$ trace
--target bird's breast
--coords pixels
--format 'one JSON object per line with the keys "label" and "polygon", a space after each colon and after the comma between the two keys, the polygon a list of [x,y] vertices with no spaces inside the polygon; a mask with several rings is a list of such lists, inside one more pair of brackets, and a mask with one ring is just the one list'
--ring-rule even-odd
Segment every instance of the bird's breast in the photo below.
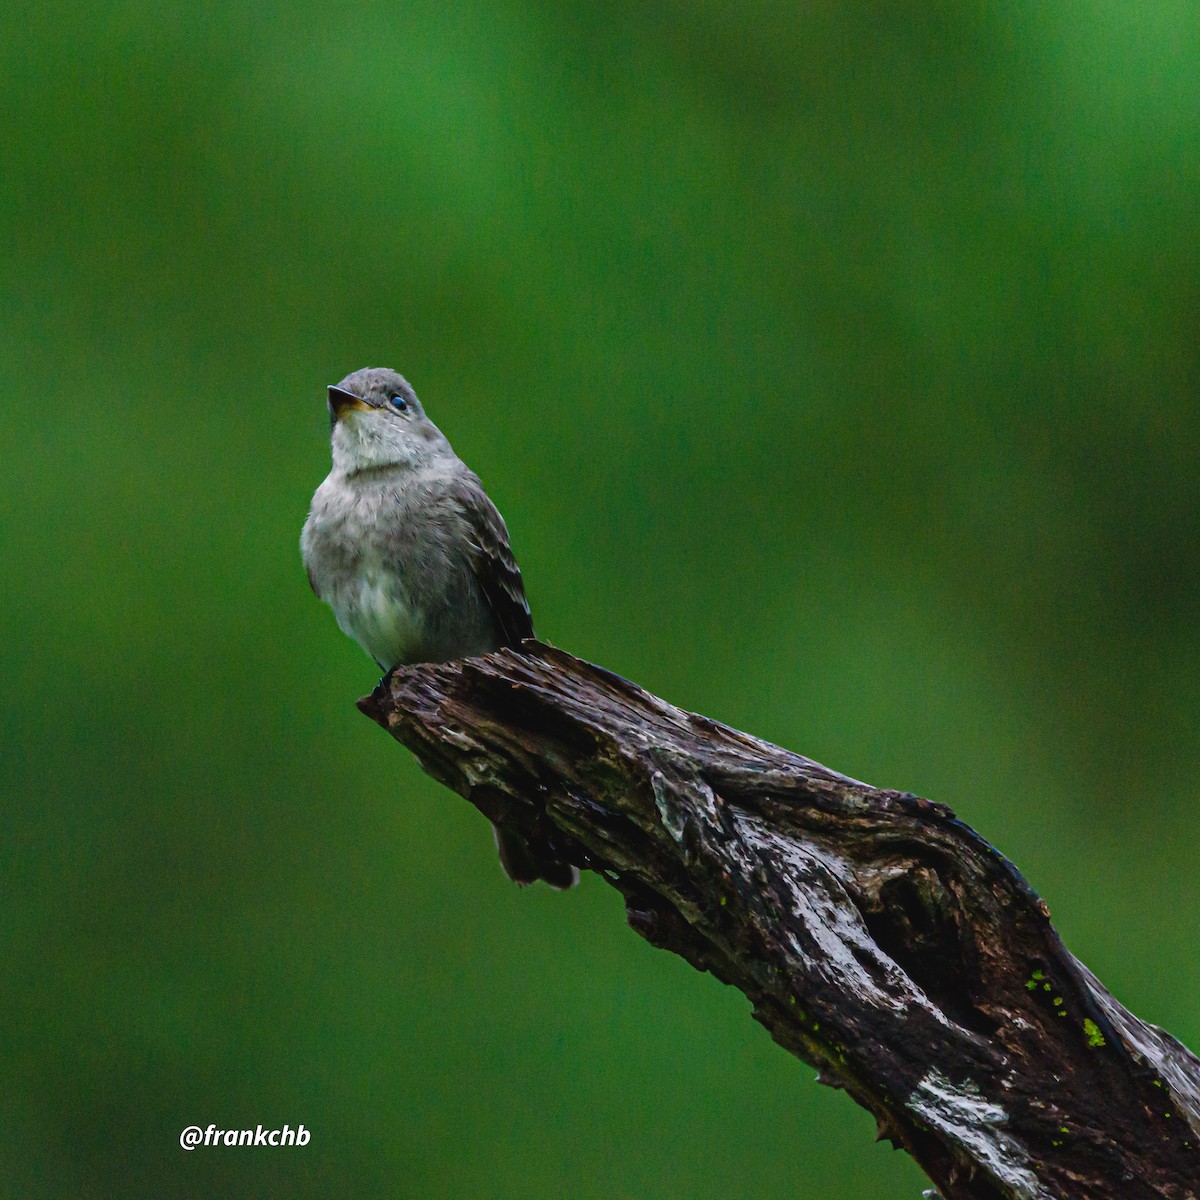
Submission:
{"label": "bird's breast", "polygon": [[493,621],[483,602],[466,556],[466,537],[449,525],[452,516],[439,495],[382,483],[359,484],[332,475],[318,489],[301,538],[304,559],[315,591],[332,609],[342,630],[354,639],[385,669],[404,663],[447,660],[493,649],[497,645]]}
{"label": "bird's breast", "polygon": [[410,660],[422,638],[422,616],[411,595],[406,561],[412,540],[409,518],[394,488],[378,485],[362,487],[331,476],[318,488],[302,536],[302,552],[315,592],[331,606],[340,627],[385,668]]}

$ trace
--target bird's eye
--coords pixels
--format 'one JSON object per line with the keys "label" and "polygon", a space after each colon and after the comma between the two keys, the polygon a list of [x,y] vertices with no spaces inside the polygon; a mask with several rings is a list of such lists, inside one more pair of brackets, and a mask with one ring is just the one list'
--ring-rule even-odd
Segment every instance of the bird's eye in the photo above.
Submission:
{"label": "bird's eye", "polygon": [[390,397],[390,403],[397,411],[405,411],[408,407],[408,401],[401,395],[397,394]]}

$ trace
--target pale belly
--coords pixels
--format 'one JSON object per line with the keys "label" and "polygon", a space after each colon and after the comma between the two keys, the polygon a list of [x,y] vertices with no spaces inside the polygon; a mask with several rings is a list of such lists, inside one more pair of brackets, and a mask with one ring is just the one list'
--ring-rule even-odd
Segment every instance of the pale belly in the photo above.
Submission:
{"label": "pale belly", "polygon": [[[494,620],[476,581],[466,551],[465,529],[460,542],[437,536],[438,530],[423,524],[437,518],[424,508],[401,509],[393,487],[349,488],[329,478],[318,490],[301,538],[302,553],[315,591],[332,608],[341,630],[354,639],[386,670],[401,664],[450,660],[490,651],[499,645]],[[461,543],[463,554],[452,550]]]}
{"label": "pale belly", "polygon": [[328,599],[341,629],[360,644],[385,670],[418,657],[417,649],[424,641],[424,626],[397,586],[394,574],[366,570],[345,581]]}

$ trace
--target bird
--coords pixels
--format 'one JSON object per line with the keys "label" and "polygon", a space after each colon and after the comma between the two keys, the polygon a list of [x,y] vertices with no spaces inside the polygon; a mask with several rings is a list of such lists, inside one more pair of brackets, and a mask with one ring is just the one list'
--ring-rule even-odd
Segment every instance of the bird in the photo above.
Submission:
{"label": "bird", "polygon": [[[342,631],[357,641],[385,673],[400,665],[451,661],[514,646],[535,635],[530,609],[504,520],[475,473],[457,456],[446,437],[427,415],[407,379],[388,368],[363,368],[327,388],[333,470],[316,489],[299,543],[312,589],[332,610]],[[501,865],[511,880],[524,885],[541,880],[563,890],[578,882],[579,872],[542,839],[535,844],[513,828],[493,825]]]}

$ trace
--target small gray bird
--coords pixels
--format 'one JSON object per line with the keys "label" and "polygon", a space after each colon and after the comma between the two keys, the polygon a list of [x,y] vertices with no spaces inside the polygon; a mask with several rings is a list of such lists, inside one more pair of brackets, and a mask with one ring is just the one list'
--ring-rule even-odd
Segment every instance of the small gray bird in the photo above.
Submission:
{"label": "small gray bird", "polygon": [[[504,522],[477,477],[456,455],[448,440],[428,418],[409,383],[394,370],[365,367],[328,388],[333,469],[317,489],[301,537],[301,550],[312,588],[332,609],[342,630],[357,641],[385,672],[400,664],[447,661],[484,654],[534,636],[531,615]],[[533,845],[510,829],[494,828],[502,866],[511,879],[524,885],[541,878],[555,888],[568,888],[578,881],[578,872],[545,844]]]}

